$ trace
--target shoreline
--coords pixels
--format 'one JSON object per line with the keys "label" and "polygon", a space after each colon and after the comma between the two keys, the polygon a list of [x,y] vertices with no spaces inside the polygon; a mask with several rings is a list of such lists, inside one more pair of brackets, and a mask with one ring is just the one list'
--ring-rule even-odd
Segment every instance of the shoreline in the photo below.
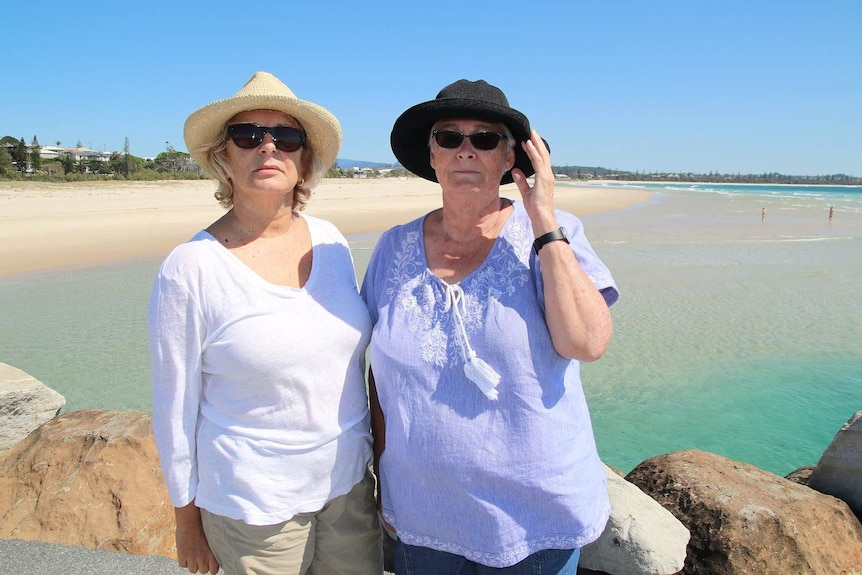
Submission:
{"label": "shoreline", "polygon": [[[773,199],[757,194],[706,194],[686,191],[645,194],[646,202],[604,212],[591,209],[589,197],[597,197],[601,208],[628,195],[610,187],[584,194],[584,189],[559,185],[557,199],[562,210],[573,200],[579,213],[594,212],[582,220],[591,244],[613,273],[623,296],[613,310],[615,337],[603,360],[582,366],[598,446],[605,460],[619,469],[628,469],[651,455],[695,446],[781,474],[822,452],[834,429],[846,422],[845,406],[862,404],[862,358],[853,343],[862,337],[862,300],[839,300],[841,294],[855,293],[862,278],[857,262],[862,236],[862,198],[829,223],[821,206],[782,197]],[[53,269],[0,281],[3,316],[8,327],[0,348],[4,362],[26,371],[67,398],[66,409],[148,409],[150,366],[146,350],[145,311],[158,255],[120,265],[79,265],[71,274]],[[403,221],[439,205],[436,185],[422,181],[338,180],[332,189],[320,186],[307,211],[316,215],[340,212],[333,221],[344,222],[360,278],[375,239],[374,234],[350,233],[354,229],[384,227],[394,212]],[[202,182],[189,203],[170,183],[92,190],[82,186],[29,201],[5,201],[0,189],[0,219],[25,216],[25,208],[38,215],[39,230],[58,213],[99,209],[116,215],[133,195],[132,211],[154,212],[169,204],[157,218],[185,209],[197,214],[185,239],[222,213],[212,197],[212,182]],[[791,453],[773,450],[770,446],[790,441],[795,447]],[[745,432],[728,432],[727,417],[731,417]],[[505,188],[502,195],[518,198],[517,188]],[[763,202],[773,206],[761,222]],[[632,404],[639,406],[639,418],[631,419]],[[685,413],[700,414],[694,425]],[[25,249],[17,259],[31,257]]]}
{"label": "shoreline", "polygon": [[727,186],[776,187],[805,187],[858,188],[862,189],[862,184],[853,184],[821,183],[817,184],[803,183],[769,183],[747,182],[694,181],[680,180],[676,181],[652,180],[620,180],[595,179],[591,180],[562,180],[567,182],[578,183],[582,182],[586,185],[611,186],[641,185],[702,186]]}
{"label": "shoreline", "polygon": [[[52,183],[34,182],[0,182],[0,278],[38,272],[126,262],[167,255],[171,250],[220,217],[225,212],[215,199],[216,182],[212,180],[184,180],[186,181]],[[439,185],[419,178],[385,179],[325,179],[316,187],[304,213],[332,221],[345,236],[380,232],[418,217],[441,206]],[[556,207],[581,217],[646,203],[656,192],[644,190],[586,186],[558,186],[555,190]],[[511,184],[501,187],[501,195],[517,200],[521,198],[517,187]]]}

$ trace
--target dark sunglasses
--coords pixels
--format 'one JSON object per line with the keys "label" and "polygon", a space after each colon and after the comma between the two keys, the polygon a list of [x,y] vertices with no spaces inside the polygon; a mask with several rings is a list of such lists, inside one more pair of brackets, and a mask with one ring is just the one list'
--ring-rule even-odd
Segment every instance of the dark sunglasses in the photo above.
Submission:
{"label": "dark sunglasses", "polygon": [[277,149],[286,152],[293,152],[304,146],[306,141],[306,133],[296,128],[287,126],[271,127],[260,126],[250,123],[231,124],[227,128],[227,137],[233,141],[236,146],[245,149],[254,149],[262,144],[266,133],[270,134]]}
{"label": "dark sunglasses", "polygon": [[501,133],[484,131],[467,135],[453,130],[433,130],[432,134],[437,144],[442,148],[453,149],[460,147],[465,137],[469,139],[473,147],[478,150],[486,151],[495,149],[499,144],[500,141],[506,139],[506,135]]}

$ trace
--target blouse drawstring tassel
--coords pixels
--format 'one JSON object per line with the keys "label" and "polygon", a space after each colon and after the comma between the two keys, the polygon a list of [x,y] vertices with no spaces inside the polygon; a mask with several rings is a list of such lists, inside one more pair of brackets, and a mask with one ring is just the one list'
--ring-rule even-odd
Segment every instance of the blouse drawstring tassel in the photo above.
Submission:
{"label": "blouse drawstring tassel", "polygon": [[447,298],[445,312],[452,308],[456,321],[456,326],[459,331],[466,350],[466,355],[463,369],[466,377],[476,385],[489,400],[497,400],[499,393],[497,387],[501,379],[500,375],[488,364],[477,355],[470,345],[464,325],[462,312],[465,308],[464,295],[463,289],[457,285],[447,285],[446,294]]}

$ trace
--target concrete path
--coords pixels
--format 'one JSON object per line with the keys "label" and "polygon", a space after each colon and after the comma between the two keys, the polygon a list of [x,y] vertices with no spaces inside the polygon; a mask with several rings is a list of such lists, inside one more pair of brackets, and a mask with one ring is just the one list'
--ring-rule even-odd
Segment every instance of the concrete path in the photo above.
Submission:
{"label": "concrete path", "polygon": [[137,556],[113,551],[99,550],[41,542],[0,539],[0,574],[7,575],[178,575],[188,575],[188,571],[179,567],[175,560],[160,556]]}

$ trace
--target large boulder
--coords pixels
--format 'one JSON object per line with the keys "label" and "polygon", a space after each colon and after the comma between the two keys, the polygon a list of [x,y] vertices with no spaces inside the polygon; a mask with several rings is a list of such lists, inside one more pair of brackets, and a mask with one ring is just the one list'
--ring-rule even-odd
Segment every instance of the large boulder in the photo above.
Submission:
{"label": "large boulder", "polygon": [[65,397],[46,386],[25,372],[4,363],[0,363],[0,452],[10,449],[41,424],[57,416],[60,410],[65,404]]}
{"label": "large boulder", "polygon": [[683,574],[732,574],[755,573],[759,575],[814,574],[850,574],[862,570],[862,525],[843,501],[746,464],[701,451],[689,450],[654,457],[638,465],[625,477],[666,508],[688,527],[691,537]]}
{"label": "large boulder", "polygon": [[838,432],[822,456],[809,477],[808,486],[820,492],[834,496],[846,502],[858,517],[862,517],[862,411],[857,411]]}
{"label": "large boulder", "polygon": [[149,415],[139,411],[113,411],[81,410],[62,415],[44,424],[10,450],[0,464],[0,538],[40,541],[119,551],[142,555],[163,555],[175,558],[174,514],[161,473]]}
{"label": "large boulder", "polygon": [[608,492],[612,507],[611,515],[603,533],[596,541],[582,548],[579,566],[584,569],[616,575],[668,575],[676,573],[683,568],[689,536],[689,530],[668,511],[638,488],[606,466],[605,470],[608,483]]}

